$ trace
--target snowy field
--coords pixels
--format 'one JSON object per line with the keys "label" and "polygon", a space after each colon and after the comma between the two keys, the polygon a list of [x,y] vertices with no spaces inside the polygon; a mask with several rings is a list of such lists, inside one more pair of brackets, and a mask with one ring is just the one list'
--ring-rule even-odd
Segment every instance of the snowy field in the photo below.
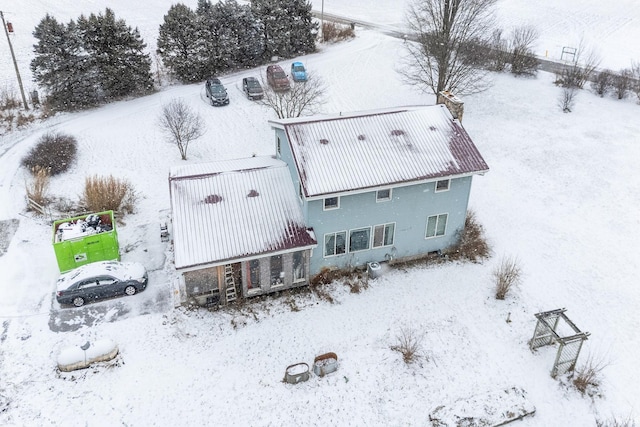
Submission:
{"label": "snowy field", "polygon": [[[204,116],[209,132],[189,148],[189,163],[274,153],[273,134],[266,123],[272,114],[244,98],[238,84],[243,76],[259,74],[257,69],[222,77],[230,92],[231,105],[215,109],[207,104],[202,85],[173,86],[153,95],[74,114],[62,114],[24,131],[5,136],[0,142],[0,220],[19,218],[20,225],[0,263],[0,425],[110,426],[114,425],[329,426],[427,426],[429,413],[440,405],[453,406],[470,399],[491,406],[502,389],[522,387],[537,413],[516,426],[593,426],[596,417],[640,418],[638,351],[640,347],[640,291],[637,285],[640,190],[637,168],[640,106],[633,100],[618,101],[582,91],[572,114],[562,114],[556,104],[561,90],[552,84],[553,76],[543,73],[529,80],[494,74],[491,90],[465,99],[464,125],[492,170],[487,175],[474,178],[470,204],[483,224],[495,255],[483,264],[451,264],[389,271],[358,295],[339,283],[330,288],[334,304],[310,295],[267,300],[240,309],[212,313],[172,310],[170,252],[159,240],[158,222],[169,207],[168,168],[180,162],[177,148],[162,141],[155,122],[163,103],[180,97]],[[22,157],[47,130],[72,134],[79,140],[78,162],[69,172],[51,181],[54,193],[76,198],[88,174],[108,174],[129,179],[142,196],[138,210],[119,230],[124,260],[142,261],[151,271],[149,288],[138,295],[91,304],[81,309],[59,308],[53,295],[57,271],[47,222],[24,213],[25,171],[18,166]],[[402,42],[370,31],[358,30],[356,40],[323,48],[319,53],[301,58],[312,73],[322,76],[330,87],[325,112],[360,110],[434,102],[401,82],[395,68]],[[586,397],[549,376],[556,347],[530,352],[527,343],[533,334],[536,313],[562,307],[581,330],[591,333],[580,362],[590,354],[608,361],[597,396]],[[64,348],[102,339],[113,339],[121,348],[118,365],[60,375],[55,369],[57,356]],[[287,366],[301,361],[311,364],[316,355],[335,351],[341,363],[336,373],[293,386],[281,382]],[[494,300],[490,273],[503,255],[517,256],[524,272],[523,283],[504,301]],[[402,328],[414,330],[422,339],[420,361],[407,367],[391,348]],[[57,2],[55,6],[30,5],[34,26],[46,9],[58,16],[75,17],[82,11],[74,2]],[[113,9],[133,25],[133,12],[152,20],[149,8],[114,2]],[[158,1],[154,29],[171,3]],[[634,17],[631,6],[618,15]]]}
{"label": "snowy field", "polygon": [[[640,3],[636,0],[562,0],[541,0],[537,1],[517,0],[498,0],[496,17],[500,26],[508,32],[512,28],[529,24],[539,30],[540,38],[534,52],[539,56],[554,60],[561,60],[563,47],[578,47],[581,39],[602,57],[601,67],[616,70],[629,67],[632,60],[640,62]],[[30,91],[37,88],[32,81],[29,65],[33,54],[32,46],[37,42],[32,35],[33,30],[47,12],[63,23],[85,14],[104,12],[105,6],[113,9],[117,17],[125,19],[128,25],[138,28],[151,53],[155,52],[158,28],[174,0],[154,0],[150,2],[130,2],[119,0],[111,0],[104,2],[86,2],[71,0],[45,1],[31,0],[21,0],[0,6],[5,15],[5,20],[13,24],[14,32],[11,36],[25,90]],[[404,17],[409,0],[311,0],[313,10],[320,12],[324,8],[324,12],[372,23],[385,27],[400,29],[405,27]],[[6,59],[0,63],[0,88],[6,87],[17,91],[17,83],[5,35],[0,34],[0,57]],[[183,0],[183,4],[195,9],[198,0]]]}

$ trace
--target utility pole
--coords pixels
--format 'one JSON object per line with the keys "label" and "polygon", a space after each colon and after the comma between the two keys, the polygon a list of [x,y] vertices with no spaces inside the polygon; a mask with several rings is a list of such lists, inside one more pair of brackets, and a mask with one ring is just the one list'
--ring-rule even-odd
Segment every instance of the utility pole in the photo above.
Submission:
{"label": "utility pole", "polygon": [[29,110],[21,78],[15,56],[14,51],[10,39],[9,34],[5,20],[4,15],[2,11],[0,11],[0,15],[7,39],[9,46],[13,62],[15,69],[24,107],[25,110]]}

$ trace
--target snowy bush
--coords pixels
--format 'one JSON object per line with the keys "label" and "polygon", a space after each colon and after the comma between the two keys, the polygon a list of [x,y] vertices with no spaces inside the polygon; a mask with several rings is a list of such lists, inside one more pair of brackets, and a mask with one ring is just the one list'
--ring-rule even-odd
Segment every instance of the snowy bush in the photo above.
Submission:
{"label": "snowy bush", "polygon": [[485,236],[483,226],[477,220],[475,214],[472,210],[468,210],[465,222],[465,227],[459,234],[459,243],[449,255],[453,258],[460,258],[467,259],[473,262],[478,262],[489,257],[491,251]]}
{"label": "snowy bush", "polygon": [[600,385],[602,371],[610,364],[603,359],[605,358],[589,355],[589,356],[584,364],[575,370],[575,375],[573,379],[573,384],[580,393],[591,395],[594,389]]}
{"label": "snowy bush", "polygon": [[597,74],[594,79],[591,83],[591,86],[594,92],[602,97],[611,89],[613,82],[613,75],[611,71],[607,70],[603,70]]}
{"label": "snowy bush", "polygon": [[605,420],[596,419],[596,427],[635,427],[636,425],[635,421],[632,418],[628,417],[624,419],[618,419],[617,417],[613,417]]}
{"label": "snowy bush", "polygon": [[111,210],[120,213],[133,213],[137,197],[132,185],[126,180],[122,179],[118,179],[112,176],[103,177],[97,176],[86,177],[84,192],[80,202],[87,211],[96,212]]}
{"label": "snowy bush", "polygon": [[397,336],[397,340],[396,344],[391,346],[391,350],[399,352],[402,354],[403,360],[407,365],[419,359],[420,357],[419,351],[421,346],[421,338],[414,329],[403,328]]}
{"label": "snowy bush", "polygon": [[29,198],[39,205],[44,206],[48,204],[48,198],[47,196],[49,184],[49,174],[47,169],[40,167],[35,167],[32,171],[32,181],[26,184],[26,193]]}
{"label": "snowy bush", "polygon": [[74,136],[61,133],[47,133],[40,138],[38,144],[30,150],[26,157],[22,161],[22,165],[32,172],[41,169],[46,170],[51,177],[59,174],[68,170],[75,160],[77,151],[77,142]]}
{"label": "snowy bush", "polygon": [[574,86],[564,86],[558,100],[558,105],[564,113],[568,113],[572,111],[573,106],[575,105],[575,101],[577,93],[577,88]]}
{"label": "snowy bush", "polygon": [[516,258],[508,257],[503,257],[499,265],[494,270],[492,274],[495,280],[495,293],[496,299],[504,300],[507,294],[513,286],[519,284],[521,277],[521,269]]}
{"label": "snowy bush", "polygon": [[612,85],[613,91],[618,99],[623,99],[627,96],[629,91],[633,89],[633,72],[629,69],[624,69],[614,76]]}
{"label": "snowy bush", "polygon": [[324,22],[322,29],[322,38],[324,42],[332,42],[344,40],[350,38],[354,38],[355,36],[353,28],[349,26],[340,25],[332,22]]}

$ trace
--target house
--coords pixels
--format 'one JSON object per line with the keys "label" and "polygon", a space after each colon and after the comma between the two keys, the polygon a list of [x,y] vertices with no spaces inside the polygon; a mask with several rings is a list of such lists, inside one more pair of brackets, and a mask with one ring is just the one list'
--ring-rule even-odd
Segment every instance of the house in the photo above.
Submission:
{"label": "house", "polygon": [[[204,291],[226,294],[226,283],[234,283],[245,297],[304,284],[324,269],[346,269],[364,266],[368,263],[414,259],[455,246],[464,227],[473,174],[484,174],[489,168],[458,119],[454,119],[445,105],[409,107],[325,117],[273,120],[269,122],[275,133],[276,156],[180,167],[172,170],[170,180],[173,215],[176,268],[183,272],[187,296],[202,296]],[[235,270],[235,282],[227,280]],[[260,195],[255,198],[249,197],[253,190]]]}
{"label": "house", "polygon": [[289,170],[285,163],[271,157],[254,157],[245,159],[179,166],[171,169],[169,178],[174,246],[174,261],[176,270],[181,273],[181,295],[183,302],[189,299],[201,305],[215,305],[235,300],[237,289],[246,297],[308,284],[309,276],[309,262],[311,251],[317,244],[312,230],[307,229],[298,198],[291,183]]}

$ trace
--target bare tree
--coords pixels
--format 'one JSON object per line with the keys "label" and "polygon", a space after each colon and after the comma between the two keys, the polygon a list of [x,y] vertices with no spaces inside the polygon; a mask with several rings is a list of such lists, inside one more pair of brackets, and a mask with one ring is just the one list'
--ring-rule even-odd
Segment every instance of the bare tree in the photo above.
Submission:
{"label": "bare tree", "polygon": [[575,87],[581,89],[583,88],[585,83],[591,79],[592,75],[599,65],[601,61],[600,55],[592,48],[588,47],[584,39],[581,39],[579,43],[573,63],[563,69],[560,81],[561,85],[565,87]]}
{"label": "bare tree", "polygon": [[559,107],[561,108],[563,112],[567,113],[571,112],[573,107],[575,103],[575,99],[577,94],[577,87],[573,86],[562,87],[562,92],[558,102]]}
{"label": "bare tree", "polygon": [[612,84],[613,90],[616,95],[618,99],[624,99],[632,88],[633,84],[633,72],[629,69],[622,69],[618,74],[614,75]]}
{"label": "bare tree", "polygon": [[503,36],[503,31],[500,29],[495,29],[492,33],[490,40],[489,52],[487,58],[487,68],[492,71],[503,72],[510,60],[509,51],[509,43]]}
{"label": "bare tree", "polygon": [[181,155],[182,160],[186,160],[189,143],[203,135],[206,129],[203,121],[199,114],[195,113],[189,106],[179,99],[174,99],[162,107],[162,111],[158,119],[159,124],[168,141],[177,145]]}
{"label": "bare tree", "polygon": [[639,102],[640,102],[640,62],[638,62],[632,61],[632,67],[631,69],[633,82],[632,80],[631,90],[635,93],[637,97]]}
{"label": "bare tree", "polygon": [[321,78],[310,75],[306,82],[301,82],[293,83],[291,89],[286,91],[276,91],[262,79],[262,85],[264,89],[264,97],[257,102],[272,109],[280,119],[299,117],[303,115],[309,115],[317,113],[325,101],[326,87]]}
{"label": "bare tree", "polygon": [[510,42],[511,60],[511,72],[516,75],[521,75],[525,74],[529,75],[534,74],[537,70],[539,62],[533,52],[533,48],[538,39],[539,35],[538,31],[534,27],[528,26],[524,26],[513,29]]}
{"label": "bare tree", "polygon": [[416,0],[408,7],[408,26],[418,38],[417,42],[406,43],[408,54],[404,60],[404,66],[401,72],[408,83],[417,85],[426,91],[432,91],[435,95],[444,90],[465,94],[479,92],[487,88],[485,64],[478,61],[477,57],[467,55],[471,52],[490,51],[490,39],[494,26],[493,11],[496,0]]}

